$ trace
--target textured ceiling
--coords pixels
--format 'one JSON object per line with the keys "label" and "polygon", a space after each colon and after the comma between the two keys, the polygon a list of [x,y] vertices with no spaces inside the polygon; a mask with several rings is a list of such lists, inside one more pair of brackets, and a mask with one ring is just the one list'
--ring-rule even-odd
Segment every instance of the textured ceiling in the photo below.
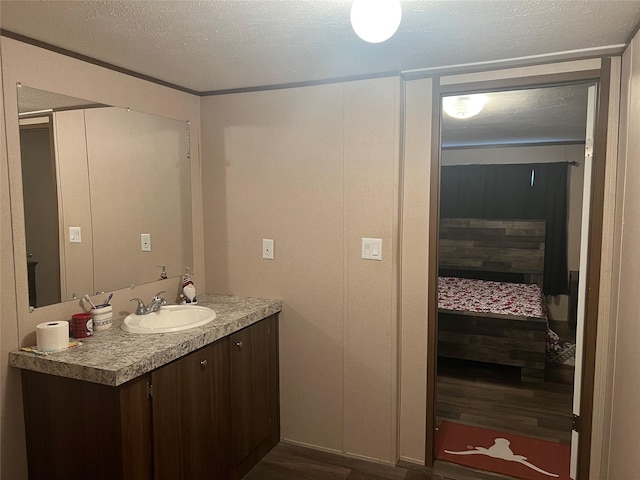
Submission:
{"label": "textured ceiling", "polygon": [[524,1],[516,0],[498,1],[433,1],[403,0],[403,20],[396,35],[383,44],[366,44],[355,36],[349,24],[350,0],[150,1],[2,1],[0,5],[0,24],[3,29],[44,42],[196,91],[209,91],[309,81],[513,58],[611,46],[621,49],[635,29],[640,18],[640,1]]}
{"label": "textured ceiling", "polygon": [[586,130],[588,84],[578,84],[550,87],[486,93],[487,103],[481,112],[474,117],[460,120],[442,114],[442,147],[463,147],[483,145],[528,144],[567,142],[585,142]]}
{"label": "textured ceiling", "polygon": [[[640,23],[640,1],[505,0],[437,1],[402,0],[403,18],[396,36],[381,44],[367,44],[356,37],[349,24],[350,0],[328,0],[98,1],[20,1],[0,0],[0,25],[2,29],[198,92],[206,92],[372,75],[410,70],[568,52],[569,57],[599,52],[620,52]],[[451,146],[522,142],[581,141],[584,137],[586,86],[498,93],[492,94],[483,112],[472,120],[458,121],[443,117],[443,144]]]}
{"label": "textured ceiling", "polygon": [[60,94],[32,88],[24,86],[17,87],[18,99],[18,112],[24,114],[29,114],[32,112],[37,112],[49,109],[54,110],[64,109],[65,110],[74,108],[101,105],[95,102],[89,100],[81,99]]}

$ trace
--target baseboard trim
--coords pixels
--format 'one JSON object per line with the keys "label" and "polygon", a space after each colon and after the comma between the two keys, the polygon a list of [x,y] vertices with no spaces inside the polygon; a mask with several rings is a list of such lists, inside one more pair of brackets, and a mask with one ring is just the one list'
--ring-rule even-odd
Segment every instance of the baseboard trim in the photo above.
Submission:
{"label": "baseboard trim", "polygon": [[309,449],[337,455],[348,458],[350,458],[391,466],[396,466],[396,463],[391,462],[375,458],[357,454],[324,447],[284,438],[280,438],[280,443],[296,446],[307,448]]}
{"label": "baseboard trim", "polygon": [[423,467],[426,465],[425,464],[424,460],[416,459],[410,457],[406,457],[400,456],[400,458],[397,464],[397,466],[399,466],[405,468]]}

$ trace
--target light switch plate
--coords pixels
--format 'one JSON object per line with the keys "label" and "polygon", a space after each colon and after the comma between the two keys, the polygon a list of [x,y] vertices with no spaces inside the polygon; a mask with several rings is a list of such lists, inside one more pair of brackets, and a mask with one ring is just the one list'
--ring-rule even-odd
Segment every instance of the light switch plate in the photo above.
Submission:
{"label": "light switch plate", "polygon": [[361,258],[366,259],[380,261],[382,260],[382,239],[372,238],[362,238],[362,249]]}
{"label": "light switch plate", "polygon": [[273,260],[274,258],[274,240],[272,239],[263,239],[262,242],[262,258],[264,259],[268,259]]}
{"label": "light switch plate", "polygon": [[81,232],[81,227],[69,227],[69,242],[72,243],[82,243]]}

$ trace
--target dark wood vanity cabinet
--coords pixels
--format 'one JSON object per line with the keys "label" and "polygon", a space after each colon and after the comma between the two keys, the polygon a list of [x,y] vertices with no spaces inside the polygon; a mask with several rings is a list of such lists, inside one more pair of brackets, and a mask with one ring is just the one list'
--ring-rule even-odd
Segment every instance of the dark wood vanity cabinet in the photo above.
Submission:
{"label": "dark wood vanity cabinet", "polygon": [[279,426],[278,327],[277,317],[273,316],[250,327],[237,332],[230,336],[231,409],[231,480],[240,480],[279,440],[280,433]]}
{"label": "dark wood vanity cabinet", "polygon": [[214,480],[241,479],[279,440],[278,318],[276,314],[118,387],[112,387],[24,370],[22,372],[29,473],[30,480],[182,480]]}
{"label": "dark wood vanity cabinet", "polygon": [[187,480],[196,479],[227,480],[229,475],[229,393],[229,343],[226,337],[179,360],[152,372],[153,447],[155,480]]}
{"label": "dark wood vanity cabinet", "polygon": [[34,480],[120,480],[152,480],[152,461],[151,412],[146,374],[119,387],[112,387],[26,370],[22,370],[22,384],[29,479]]}

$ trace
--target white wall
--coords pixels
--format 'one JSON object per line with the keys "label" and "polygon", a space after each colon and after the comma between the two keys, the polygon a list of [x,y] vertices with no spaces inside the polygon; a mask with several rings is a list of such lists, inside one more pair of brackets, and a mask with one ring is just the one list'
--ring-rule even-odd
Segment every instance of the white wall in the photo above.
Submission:
{"label": "white wall", "polygon": [[[15,319],[16,315],[13,246],[13,241],[11,227],[11,211],[9,191],[7,154],[4,115],[0,113],[0,174],[0,354],[6,359],[7,352],[14,344],[18,337],[17,322],[4,319]],[[22,421],[21,395],[15,393],[15,388],[6,388],[15,385],[19,382],[19,372],[7,369],[6,360],[0,359],[0,462],[3,466],[10,455],[12,459],[12,466],[5,468],[0,466],[0,475],[9,479],[11,475],[18,480],[26,478],[26,452],[24,446],[24,429],[21,425]],[[3,78],[2,58],[3,54],[2,44],[0,41],[0,83]],[[0,111],[4,112],[4,95],[0,95]],[[5,416],[4,411],[10,411],[10,415]]]}
{"label": "white wall", "polygon": [[[185,122],[116,108],[95,108],[84,110],[89,183],[91,194],[91,217],[93,221],[94,276],[95,290],[108,291],[132,283],[140,283],[160,277],[158,265],[164,264],[171,275],[184,273],[186,267],[193,269],[191,257],[192,245],[192,224],[182,217],[191,210],[190,170],[187,149],[187,126]],[[143,232],[151,234],[151,252],[140,252],[140,236]],[[176,300],[176,292],[167,292],[167,300]]]}
{"label": "white wall", "polygon": [[623,56],[623,100],[621,120],[620,153],[620,175],[624,180],[622,197],[620,201],[621,217],[620,262],[618,282],[617,312],[615,348],[615,362],[612,381],[613,387],[609,458],[607,475],[610,480],[636,478],[640,469],[640,457],[637,453],[637,447],[640,443],[640,415],[637,407],[640,402],[640,349],[637,344],[640,337],[639,305],[640,291],[640,251],[638,247],[640,236],[640,135],[640,41],[640,34],[636,36]]}
{"label": "white wall", "polygon": [[[215,292],[282,298],[283,304],[280,335],[281,421],[282,436],[285,440],[392,463],[396,462],[397,392],[396,254],[398,181],[399,80],[395,78],[301,88],[208,97],[202,99],[204,200],[207,285]],[[361,237],[383,238],[382,262],[360,259]],[[261,259],[261,238],[275,239],[275,260]]]}
{"label": "white wall", "polygon": [[401,234],[400,332],[400,410],[399,433],[399,456],[401,460],[424,465],[425,455],[426,397],[427,393],[426,375],[427,367],[427,329],[429,262],[429,219],[431,168],[432,92],[433,79],[419,79],[405,83],[404,116],[405,120],[404,143]]}
{"label": "white wall", "polygon": [[[192,268],[192,228],[189,215],[182,215],[191,209],[190,171],[187,148],[187,126],[185,122],[118,108],[93,108],[55,112],[54,120],[61,236],[62,246],[63,300],[72,300],[73,296],[100,291],[109,292],[127,285],[144,283],[159,276],[161,263],[173,275],[184,273],[186,267]],[[82,243],[70,243],[66,232],[71,225],[82,228]],[[140,233],[151,234],[151,252],[140,252]],[[168,292],[169,298],[176,292]]]}
{"label": "white wall", "polygon": [[[60,255],[61,277],[61,297],[64,301],[72,299],[74,294],[81,296],[98,290],[94,284],[95,273],[93,260],[94,254],[92,208],[87,157],[87,145],[85,129],[85,116],[83,110],[70,110],[54,113],[53,118],[57,168],[59,221],[61,249]],[[70,226],[81,228],[82,242],[73,244],[69,242],[68,230]],[[120,285],[128,285],[126,281]]]}

